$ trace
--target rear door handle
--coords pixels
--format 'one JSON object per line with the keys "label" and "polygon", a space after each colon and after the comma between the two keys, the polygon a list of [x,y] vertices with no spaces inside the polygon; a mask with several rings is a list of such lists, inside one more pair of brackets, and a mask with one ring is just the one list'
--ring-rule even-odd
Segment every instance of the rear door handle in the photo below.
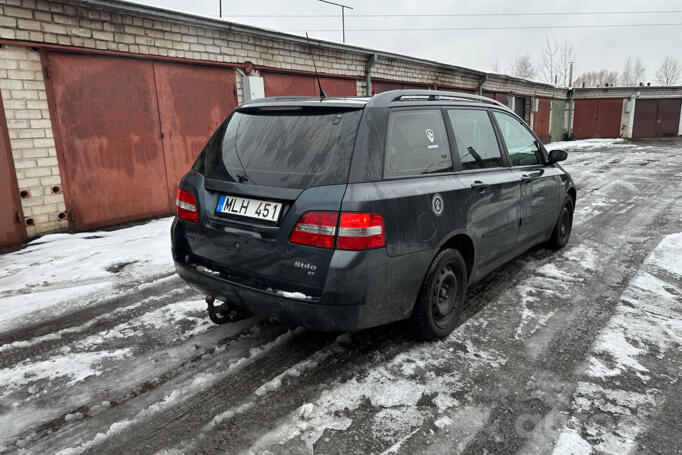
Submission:
{"label": "rear door handle", "polygon": [[483,192],[486,190],[487,186],[487,185],[482,182],[477,180],[472,183],[471,184],[471,188],[478,188],[479,192]]}

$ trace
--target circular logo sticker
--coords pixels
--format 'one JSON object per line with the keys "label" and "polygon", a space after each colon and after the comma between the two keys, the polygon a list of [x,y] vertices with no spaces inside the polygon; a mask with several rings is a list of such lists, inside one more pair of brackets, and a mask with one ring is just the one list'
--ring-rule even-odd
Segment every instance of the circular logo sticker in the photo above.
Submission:
{"label": "circular logo sticker", "polygon": [[437,193],[433,195],[432,202],[432,209],[435,215],[439,216],[443,213],[444,207],[444,202],[442,196]]}

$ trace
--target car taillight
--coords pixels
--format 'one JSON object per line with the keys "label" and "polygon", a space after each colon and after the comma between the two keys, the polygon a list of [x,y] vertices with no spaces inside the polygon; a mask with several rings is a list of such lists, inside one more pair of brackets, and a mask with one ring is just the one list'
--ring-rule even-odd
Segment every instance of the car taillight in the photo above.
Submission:
{"label": "car taillight", "polygon": [[384,227],[383,217],[379,214],[369,213],[341,213],[337,237],[337,224],[340,215],[336,212],[308,212],[301,216],[290,236],[290,241],[294,243],[325,248],[334,248],[336,243],[336,248],[344,250],[363,250],[377,248],[385,246]]}
{"label": "car taillight", "polygon": [[382,215],[371,213],[342,213],[339,228],[337,244],[337,249],[348,250],[363,250],[377,248],[385,246],[384,227],[384,223]]}
{"label": "car taillight", "polygon": [[188,192],[178,188],[176,201],[177,209],[177,216],[183,219],[194,222],[199,222],[199,219],[196,202],[194,195]]}
{"label": "car taillight", "polygon": [[290,241],[294,243],[325,248],[333,248],[334,244],[338,214],[337,212],[307,212],[301,216],[290,236]]}

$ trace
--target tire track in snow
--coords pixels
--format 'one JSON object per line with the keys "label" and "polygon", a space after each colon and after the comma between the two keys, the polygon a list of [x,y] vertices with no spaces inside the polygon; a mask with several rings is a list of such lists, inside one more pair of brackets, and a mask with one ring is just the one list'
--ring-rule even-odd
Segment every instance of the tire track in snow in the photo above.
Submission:
{"label": "tire track in snow", "polygon": [[[62,415],[44,424],[37,433],[25,435],[36,442],[35,448],[52,452],[59,448],[73,447],[75,452],[91,448],[106,440],[108,434],[115,435],[133,423],[140,424],[156,415],[183,403],[202,391],[209,385],[236,371],[253,358],[272,348],[278,337],[282,338],[283,327],[275,325],[252,326],[253,321],[246,320],[236,324],[221,334],[216,330],[204,336],[203,348],[194,349],[199,340],[191,338],[185,343],[160,352],[155,358],[142,358],[111,380],[116,384],[122,384],[123,388],[117,392],[109,390],[103,394],[110,400],[103,408],[97,400],[98,391],[89,403],[74,410],[65,411]],[[75,412],[84,414],[80,420],[73,422],[67,417]],[[145,365],[145,361],[152,365],[158,365],[158,371]],[[83,394],[88,394],[89,387],[85,385]]]}

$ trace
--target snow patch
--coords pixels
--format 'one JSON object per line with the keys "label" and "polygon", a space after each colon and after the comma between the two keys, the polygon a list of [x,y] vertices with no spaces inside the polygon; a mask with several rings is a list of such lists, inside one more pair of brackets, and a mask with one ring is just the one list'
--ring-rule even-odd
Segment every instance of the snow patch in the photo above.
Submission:
{"label": "snow patch", "polygon": [[560,435],[553,449],[552,455],[586,455],[592,453],[591,445],[586,441],[574,430],[565,430]]}

